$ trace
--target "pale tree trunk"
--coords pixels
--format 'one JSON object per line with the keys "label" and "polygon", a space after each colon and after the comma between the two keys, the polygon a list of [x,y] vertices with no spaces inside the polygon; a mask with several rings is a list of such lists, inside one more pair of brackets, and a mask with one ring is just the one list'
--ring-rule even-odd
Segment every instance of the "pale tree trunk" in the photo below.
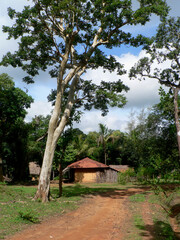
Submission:
{"label": "pale tree trunk", "polygon": [[[57,142],[55,139],[55,130],[57,129],[52,129],[53,127],[50,123],[49,128],[49,132],[44,155],[42,167],[40,176],[39,180],[38,189],[35,196],[35,199],[39,199],[38,198],[42,200],[42,202],[46,202],[49,200],[50,192],[50,179],[52,166],[54,154],[56,147]],[[62,128],[60,133],[59,131],[59,136],[60,136],[64,128]],[[64,124],[65,126],[65,123]]]}
{"label": "pale tree trunk", "polygon": [[57,94],[55,106],[49,124],[48,134],[45,151],[43,160],[42,169],[40,174],[38,188],[35,196],[34,199],[41,199],[43,203],[49,201],[50,193],[50,179],[53,160],[54,154],[56,148],[57,142],[63,131],[66,125],[71,113],[72,107],[73,109],[74,99],[74,95],[76,88],[80,75],[84,72],[84,68],[79,73],[75,75],[72,81],[68,98],[66,107],[60,120],[59,122],[61,111],[62,91],[61,86],[59,92],[57,92]]}
{"label": "pale tree trunk", "polygon": [[[83,60],[82,64],[77,64],[74,57],[74,49],[69,40],[69,35],[65,36],[63,35],[64,40],[66,45],[65,50],[65,54],[62,56],[61,54],[62,60],[60,67],[59,74],[57,80],[57,93],[55,105],[49,124],[48,133],[45,151],[43,161],[42,168],[39,180],[38,188],[36,194],[34,198],[36,199],[41,198],[42,202],[46,202],[49,200],[50,190],[50,177],[54,154],[56,148],[57,142],[63,131],[70,116],[73,106],[75,99],[74,95],[76,90],[76,87],[80,77],[84,72],[86,68],[86,65],[90,57],[93,53],[97,46],[103,43],[102,39],[98,41],[98,37],[102,31],[102,27],[100,27],[95,36],[91,47],[87,53],[87,57],[85,63]],[[71,81],[67,104],[63,113],[61,119],[60,118],[62,108],[61,108],[64,91],[67,86]],[[69,55],[70,53],[74,65],[68,74],[64,77],[66,70],[66,65],[68,61]],[[63,29],[63,23],[60,27]]]}
{"label": "pale tree trunk", "polygon": [[179,115],[178,100],[178,94],[180,89],[179,88],[175,88],[173,89],[174,91],[174,102],[175,122],[177,134],[178,152],[179,150],[179,160],[180,158],[180,130]]}

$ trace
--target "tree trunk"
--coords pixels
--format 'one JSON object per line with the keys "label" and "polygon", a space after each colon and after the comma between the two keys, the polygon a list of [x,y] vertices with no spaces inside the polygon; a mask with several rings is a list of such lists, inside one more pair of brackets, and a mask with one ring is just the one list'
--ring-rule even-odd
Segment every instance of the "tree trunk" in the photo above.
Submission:
{"label": "tree trunk", "polygon": [[63,180],[62,175],[62,167],[60,163],[59,166],[59,197],[63,196],[62,195],[62,184]]}
{"label": "tree trunk", "polygon": [[179,150],[179,160],[180,158],[180,130],[179,115],[178,100],[178,94],[180,89],[179,88],[175,88],[173,89],[174,91],[174,104],[175,118],[175,122],[177,134],[178,152]]}
{"label": "tree trunk", "polygon": [[62,117],[61,121],[58,127],[54,124],[55,121],[53,120],[54,116],[54,114],[51,118],[49,125],[48,138],[47,137],[46,147],[44,155],[42,167],[40,175],[38,187],[35,197],[35,199],[41,199],[43,203],[49,201],[50,193],[50,179],[52,167],[53,160],[54,154],[56,147],[58,139],[62,133],[66,125],[67,119]]}
{"label": "tree trunk", "polygon": [[36,194],[34,198],[35,199],[41,199],[43,203],[49,201],[50,193],[50,179],[53,160],[54,154],[56,148],[57,142],[63,131],[70,116],[74,102],[74,95],[79,78],[80,75],[76,75],[72,81],[66,106],[66,107],[61,118],[60,122],[58,122],[60,117],[61,112],[61,108],[62,94],[61,95],[62,90],[59,86],[59,92],[57,92],[57,94],[55,106],[49,123],[48,134],[45,151],[43,160],[42,169],[40,175],[38,187]]}
{"label": "tree trunk", "polygon": [[105,165],[107,165],[107,155],[105,150],[104,154],[105,158]]}
{"label": "tree trunk", "polygon": [[52,149],[48,151],[47,152],[48,145],[47,143],[46,148],[46,150],[44,155],[42,167],[40,175],[39,180],[38,188],[35,197],[35,199],[41,199],[43,203],[49,201],[50,193],[50,180],[52,165],[53,158],[53,154],[51,154],[55,151],[55,145],[54,147],[54,151]]}

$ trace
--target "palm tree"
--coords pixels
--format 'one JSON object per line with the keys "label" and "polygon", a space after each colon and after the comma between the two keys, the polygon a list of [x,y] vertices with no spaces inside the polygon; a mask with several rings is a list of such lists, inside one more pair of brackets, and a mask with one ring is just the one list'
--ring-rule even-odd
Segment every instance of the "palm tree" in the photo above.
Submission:
{"label": "palm tree", "polygon": [[74,139],[72,143],[74,146],[77,152],[76,158],[78,159],[76,160],[80,160],[81,158],[86,156],[88,148],[88,145],[86,141],[86,136],[83,134],[78,135],[75,139]]}
{"label": "palm tree", "polygon": [[113,131],[108,129],[109,128],[105,127],[107,126],[100,123],[99,126],[99,131],[98,144],[99,147],[100,143],[103,147],[104,159],[105,164],[107,164],[107,160],[108,156],[107,151],[107,144],[108,140],[112,137],[111,135]]}

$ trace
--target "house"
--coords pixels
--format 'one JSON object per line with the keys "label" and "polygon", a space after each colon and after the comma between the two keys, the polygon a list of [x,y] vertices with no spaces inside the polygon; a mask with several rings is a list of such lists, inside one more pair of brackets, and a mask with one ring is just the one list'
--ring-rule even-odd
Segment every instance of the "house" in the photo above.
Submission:
{"label": "house", "polygon": [[108,166],[104,164],[91,159],[87,157],[86,158],[71,164],[67,166],[67,168],[63,170],[63,174],[65,174],[67,171],[69,174],[69,180],[72,182],[91,183],[113,182],[117,182],[118,172],[116,169],[113,169]]}
{"label": "house", "polygon": [[29,171],[30,175],[32,178],[32,180],[34,180],[38,178],[40,174],[41,168],[40,167],[37,163],[33,162],[29,162]]}

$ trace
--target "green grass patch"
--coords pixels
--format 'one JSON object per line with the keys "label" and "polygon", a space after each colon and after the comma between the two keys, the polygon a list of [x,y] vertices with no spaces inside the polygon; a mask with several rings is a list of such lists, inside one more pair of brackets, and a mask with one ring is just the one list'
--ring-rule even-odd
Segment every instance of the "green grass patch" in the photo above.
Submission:
{"label": "green grass patch", "polygon": [[133,195],[129,197],[131,202],[144,202],[146,199],[144,194],[136,194],[134,195]]}
{"label": "green grass patch", "polygon": [[131,232],[128,237],[128,240],[132,239],[135,240],[142,240],[142,233],[144,232],[145,228],[144,223],[142,217],[140,213],[140,203],[138,202],[130,201],[130,207],[129,205],[132,215],[132,221],[131,228]]}
{"label": "green grass patch", "polygon": [[136,215],[135,213],[133,217],[134,221],[134,225],[139,229],[144,231],[145,230],[145,226],[141,215],[136,213]]}

